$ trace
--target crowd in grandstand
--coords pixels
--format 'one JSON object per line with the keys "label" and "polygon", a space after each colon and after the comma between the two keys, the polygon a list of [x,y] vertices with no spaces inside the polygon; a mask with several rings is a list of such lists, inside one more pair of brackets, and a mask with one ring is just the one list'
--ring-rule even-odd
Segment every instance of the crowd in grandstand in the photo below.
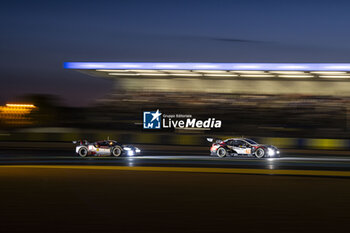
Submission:
{"label": "crowd in grandstand", "polygon": [[115,92],[96,101],[94,105],[86,108],[64,107],[46,96],[37,96],[32,101],[37,108],[25,118],[30,119],[31,124],[22,125],[17,122],[10,124],[5,118],[0,120],[1,129],[6,129],[26,127],[66,127],[88,129],[142,131],[143,111],[154,111],[158,109],[164,114],[188,114],[200,120],[205,120],[209,118],[214,118],[222,121],[222,128],[204,132],[206,134],[210,133],[235,135],[256,136],[287,137],[348,138],[350,130],[350,97],[315,96],[299,95],[255,95],[224,93],[154,92],[135,92],[130,91],[126,92]]}
{"label": "crowd in grandstand", "polygon": [[348,109],[350,106],[350,98],[344,97],[320,96],[294,95],[255,95],[220,93],[190,93],[186,92],[182,93],[148,92],[134,92],[114,93],[98,101],[93,120],[97,120],[101,117],[100,121],[115,122],[114,128],[133,129],[135,130],[141,126],[132,124],[136,122],[142,123],[142,111],[159,109],[164,113],[177,113],[190,114],[195,117],[205,119],[209,117],[213,117],[223,121],[223,127],[219,130],[222,132],[231,132],[244,135],[297,136],[303,135],[313,137],[321,137],[326,134],[331,134],[335,137],[347,137],[348,126]]}

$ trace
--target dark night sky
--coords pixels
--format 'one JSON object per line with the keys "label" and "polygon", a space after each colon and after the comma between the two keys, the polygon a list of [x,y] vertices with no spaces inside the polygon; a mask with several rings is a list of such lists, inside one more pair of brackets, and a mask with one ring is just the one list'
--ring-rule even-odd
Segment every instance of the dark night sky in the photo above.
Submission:
{"label": "dark night sky", "polygon": [[94,99],[102,96],[110,90],[111,81],[91,77],[72,71],[62,69],[63,61],[150,61],[209,62],[350,62],[350,1],[323,0],[313,1],[280,1],[249,0],[239,1],[189,1],[151,1],[79,1],[17,1],[2,1],[0,8],[0,69],[1,85],[0,102],[4,103],[26,93],[43,93],[59,95],[69,105],[85,105],[93,103]]}

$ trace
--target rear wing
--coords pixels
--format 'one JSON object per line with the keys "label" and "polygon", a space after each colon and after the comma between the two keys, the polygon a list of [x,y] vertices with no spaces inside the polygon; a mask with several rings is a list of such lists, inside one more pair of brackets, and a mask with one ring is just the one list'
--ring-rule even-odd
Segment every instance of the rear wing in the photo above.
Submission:
{"label": "rear wing", "polygon": [[90,143],[86,140],[78,140],[76,141],[72,141],[73,144],[78,144],[82,145],[85,144],[86,145]]}
{"label": "rear wing", "polygon": [[221,143],[223,140],[216,138],[207,138],[207,141],[214,144],[219,143]]}

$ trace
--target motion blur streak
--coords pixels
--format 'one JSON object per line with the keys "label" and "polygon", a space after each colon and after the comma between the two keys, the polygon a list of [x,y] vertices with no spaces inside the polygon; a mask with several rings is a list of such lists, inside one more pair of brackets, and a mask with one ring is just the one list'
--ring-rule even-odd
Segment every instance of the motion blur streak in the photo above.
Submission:
{"label": "motion blur streak", "polygon": [[35,106],[31,104],[6,104],[7,107],[20,107],[31,108],[35,108]]}
{"label": "motion blur streak", "polygon": [[5,106],[0,106],[0,128],[2,127],[1,123],[5,124],[6,125],[20,125],[22,126],[34,124],[29,115],[34,109],[36,109],[36,106],[32,104],[16,104],[12,103],[12,104],[7,103]]}
{"label": "motion blur streak", "polygon": [[184,172],[207,173],[219,173],[242,174],[253,174],[276,175],[284,175],[307,176],[329,176],[350,177],[350,172],[344,171],[322,171],[300,170],[283,170],[261,169],[244,169],[222,168],[205,168],[183,167],[136,167],[114,166],[73,166],[51,165],[15,165],[13,166],[0,166],[3,168],[38,168],[61,169],[76,169],[99,170],[115,170],[134,171],[138,171],[177,172]]}

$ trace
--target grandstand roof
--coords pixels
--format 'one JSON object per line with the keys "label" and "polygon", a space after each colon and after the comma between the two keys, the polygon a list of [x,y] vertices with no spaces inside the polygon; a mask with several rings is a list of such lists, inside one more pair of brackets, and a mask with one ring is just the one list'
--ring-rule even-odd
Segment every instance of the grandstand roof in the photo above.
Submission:
{"label": "grandstand roof", "polygon": [[107,77],[160,77],[189,77],[206,78],[204,77],[223,78],[301,78],[342,79],[350,79],[350,63],[179,63],[157,62],[64,62],[64,69],[72,69],[86,72],[94,76]]}

